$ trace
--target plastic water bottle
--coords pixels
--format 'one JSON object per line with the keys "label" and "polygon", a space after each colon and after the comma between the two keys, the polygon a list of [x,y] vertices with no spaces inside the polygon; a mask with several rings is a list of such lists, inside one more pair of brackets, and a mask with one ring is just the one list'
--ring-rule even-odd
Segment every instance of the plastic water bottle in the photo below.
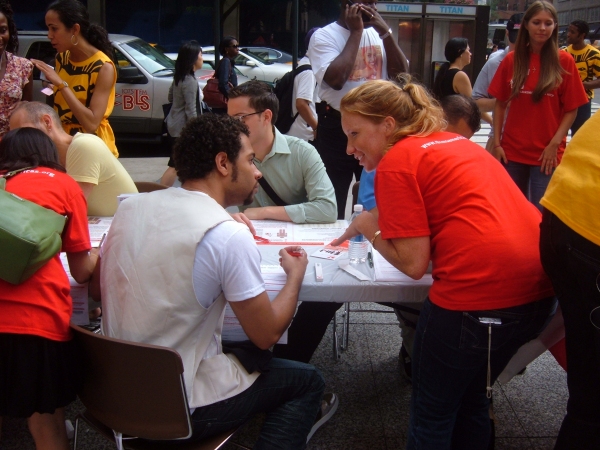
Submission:
{"label": "plastic water bottle", "polygon": [[[367,257],[368,249],[368,242],[361,233],[360,234],[350,239],[349,246],[349,260],[350,264],[358,264],[365,263]],[[353,213],[351,217],[351,222],[359,215],[363,212],[363,206],[359,204],[354,205]]]}

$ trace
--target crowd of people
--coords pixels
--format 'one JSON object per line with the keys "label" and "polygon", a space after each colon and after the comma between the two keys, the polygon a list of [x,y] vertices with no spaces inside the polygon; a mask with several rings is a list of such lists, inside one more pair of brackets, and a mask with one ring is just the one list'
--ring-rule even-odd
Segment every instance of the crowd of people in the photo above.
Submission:
{"label": "crowd of people", "polygon": [[[325,378],[310,361],[340,303],[297,302],[309,258],[301,246],[286,247],[278,253],[287,281],[273,301],[268,300],[252,220],[274,220],[298,223],[331,223],[344,218],[348,193],[353,177],[360,181],[359,201],[366,208],[332,245],[361,234],[392,265],[413,279],[420,279],[431,265],[434,282],[419,311],[397,310],[403,338],[400,356],[413,383],[407,449],[488,449],[491,435],[489,413],[493,385],[523,346],[541,337],[558,309],[563,319],[570,399],[555,449],[600,449],[600,319],[600,153],[600,114],[589,117],[593,90],[600,86],[600,52],[583,44],[589,29],[580,19],[569,24],[569,48],[558,49],[558,17],[552,4],[537,0],[507,22],[508,47],[490,55],[473,88],[464,68],[472,59],[467,39],[455,36],[446,45],[446,58],[431,91],[410,76],[408,62],[374,2],[342,3],[337,21],[309,33],[304,60],[312,68],[294,84],[296,127],[284,135],[275,127],[280,105],[272,87],[256,80],[237,85],[234,67],[239,42],[231,36],[222,40],[215,77],[227,102],[227,110],[207,112],[194,72],[203,65],[202,50],[196,40],[184,43],[178,53],[166,125],[173,142],[172,157],[162,182],[181,186],[132,197],[118,205],[117,195],[137,193],[136,185],[121,164],[108,120],[114,104],[116,69],[106,30],[90,23],[84,6],[77,0],[57,0],[48,6],[45,18],[49,37],[58,52],[55,67],[13,56],[19,41],[10,4],[0,0],[0,176],[7,176],[5,190],[67,217],[61,241],[73,279],[90,283],[90,295],[102,305],[102,333],[115,338],[173,348],[181,355],[194,442],[244,423],[257,413],[267,413],[254,448],[304,449],[312,434],[338,410],[339,396],[325,390]],[[0,416],[26,417],[37,448],[68,449],[64,407],[74,400],[81,380],[80,357],[69,330],[72,306],[67,275],[57,253],[29,279],[17,285],[0,278]],[[226,304],[232,308],[249,340],[240,350],[262,355],[260,362],[241,357],[220,341]],[[115,216],[101,248],[91,249],[86,215]],[[54,107],[31,101],[33,66],[42,71],[54,94]],[[493,129],[486,150],[468,140],[493,111]],[[288,329],[288,344],[276,343]]]}

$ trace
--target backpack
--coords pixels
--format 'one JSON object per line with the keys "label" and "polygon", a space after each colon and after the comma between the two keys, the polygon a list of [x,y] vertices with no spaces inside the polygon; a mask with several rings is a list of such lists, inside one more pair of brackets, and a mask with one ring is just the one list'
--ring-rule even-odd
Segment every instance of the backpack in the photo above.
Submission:
{"label": "backpack", "polygon": [[280,132],[284,134],[288,132],[296,119],[299,113],[292,115],[292,102],[296,100],[293,97],[294,80],[297,75],[307,70],[312,70],[311,65],[307,64],[298,67],[294,70],[287,73],[279,80],[277,82],[274,88],[274,92],[279,101],[279,111],[277,120],[275,125]]}

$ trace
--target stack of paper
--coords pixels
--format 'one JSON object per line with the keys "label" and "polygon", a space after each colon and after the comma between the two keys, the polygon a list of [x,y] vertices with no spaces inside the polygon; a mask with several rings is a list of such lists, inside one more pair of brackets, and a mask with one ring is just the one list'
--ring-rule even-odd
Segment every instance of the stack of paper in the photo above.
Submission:
{"label": "stack of paper", "polygon": [[374,271],[374,275],[375,281],[387,281],[391,282],[400,281],[412,281],[409,277],[397,269],[384,258],[379,252],[372,248]]}
{"label": "stack of paper", "polygon": [[91,247],[98,247],[102,239],[103,235],[107,233],[109,229],[113,219],[112,217],[102,217],[88,216],[88,226],[90,235]]}

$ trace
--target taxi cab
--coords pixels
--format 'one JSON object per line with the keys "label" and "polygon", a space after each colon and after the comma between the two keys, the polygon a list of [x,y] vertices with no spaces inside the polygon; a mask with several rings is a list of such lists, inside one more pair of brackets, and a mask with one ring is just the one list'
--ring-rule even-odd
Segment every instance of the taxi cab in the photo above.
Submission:
{"label": "taxi cab", "polygon": [[[115,105],[109,121],[118,141],[144,141],[161,142],[164,116],[162,105],[168,102],[168,91],[173,79],[174,64],[172,60],[140,38],[126,35],[108,34],[114,48],[117,62],[117,75]],[[19,56],[41,60],[53,66],[56,53],[49,40],[45,31],[19,31]],[[33,78],[34,101],[46,102],[46,97],[41,91],[43,87],[39,69],[34,69]]]}

